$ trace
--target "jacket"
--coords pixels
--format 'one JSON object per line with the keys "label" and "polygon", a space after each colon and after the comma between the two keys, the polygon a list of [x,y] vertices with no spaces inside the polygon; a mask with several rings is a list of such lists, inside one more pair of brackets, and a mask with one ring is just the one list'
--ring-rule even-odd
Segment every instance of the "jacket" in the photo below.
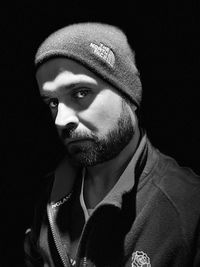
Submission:
{"label": "jacket", "polygon": [[[112,267],[116,266],[135,267],[200,267],[200,177],[188,168],[180,167],[176,161],[170,157],[163,154],[151,144],[147,138],[143,138],[143,140],[129,164],[110,194],[96,208],[85,223],[83,211],[81,218],[76,219],[76,212],[74,212],[74,203],[76,203],[76,210],[82,210],[78,198],[81,188],[81,182],[76,177],[66,162],[59,167],[56,172],[50,175],[48,179],[48,184],[42,192],[42,197],[36,211],[35,220],[32,227],[26,231],[25,244],[26,266],[43,266],[47,267],[72,266],[97,266]],[[71,223],[78,223],[83,220],[83,228],[78,247],[76,262],[70,261],[69,250],[71,237],[69,228]],[[71,178],[66,179],[66,174]]]}

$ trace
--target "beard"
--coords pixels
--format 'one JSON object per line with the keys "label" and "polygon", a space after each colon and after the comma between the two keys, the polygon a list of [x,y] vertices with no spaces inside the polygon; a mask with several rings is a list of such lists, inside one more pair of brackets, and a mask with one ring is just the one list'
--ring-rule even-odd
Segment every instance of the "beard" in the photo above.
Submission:
{"label": "beard", "polygon": [[124,105],[123,106],[121,114],[112,130],[109,131],[104,137],[100,137],[94,133],[90,133],[80,132],[70,131],[69,134],[70,138],[77,138],[84,139],[85,141],[72,144],[69,144],[69,146],[66,146],[66,152],[70,159],[72,164],[84,167],[94,166],[110,160],[116,157],[129,143],[133,137],[134,133],[135,133],[131,117],[129,113]]}

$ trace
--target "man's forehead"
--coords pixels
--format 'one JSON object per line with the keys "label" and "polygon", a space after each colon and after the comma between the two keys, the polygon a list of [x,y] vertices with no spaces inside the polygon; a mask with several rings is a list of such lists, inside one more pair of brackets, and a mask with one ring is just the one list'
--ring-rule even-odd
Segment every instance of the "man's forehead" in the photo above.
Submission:
{"label": "man's forehead", "polygon": [[96,80],[89,76],[84,74],[74,74],[70,72],[66,71],[63,71],[56,76],[56,78],[50,81],[46,81],[41,84],[42,85],[42,89],[48,91],[53,91],[55,90],[63,87],[68,88],[74,88],[79,85],[86,86],[97,86],[98,84]]}

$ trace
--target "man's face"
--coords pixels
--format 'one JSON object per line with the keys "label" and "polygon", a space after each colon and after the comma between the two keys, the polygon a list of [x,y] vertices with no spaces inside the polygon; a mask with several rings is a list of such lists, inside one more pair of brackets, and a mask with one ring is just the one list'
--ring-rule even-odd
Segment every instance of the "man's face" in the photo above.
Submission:
{"label": "man's face", "polygon": [[41,95],[50,108],[59,135],[66,148],[66,152],[70,157],[74,164],[86,166],[93,166],[97,164],[102,163],[115,157],[121,152],[134,136],[134,130],[136,123],[135,116],[131,109],[113,87],[105,82],[87,69],[81,65],[72,60],[61,58],[56,58],[44,63],[38,70],[36,75]]}

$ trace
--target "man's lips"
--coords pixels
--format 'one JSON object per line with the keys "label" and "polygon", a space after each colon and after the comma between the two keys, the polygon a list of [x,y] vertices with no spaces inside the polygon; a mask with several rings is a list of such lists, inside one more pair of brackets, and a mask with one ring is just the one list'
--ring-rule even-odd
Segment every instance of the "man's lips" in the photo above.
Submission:
{"label": "man's lips", "polygon": [[94,141],[90,138],[72,138],[68,139],[65,139],[65,144],[67,144],[68,145],[77,143],[81,142],[90,141]]}

